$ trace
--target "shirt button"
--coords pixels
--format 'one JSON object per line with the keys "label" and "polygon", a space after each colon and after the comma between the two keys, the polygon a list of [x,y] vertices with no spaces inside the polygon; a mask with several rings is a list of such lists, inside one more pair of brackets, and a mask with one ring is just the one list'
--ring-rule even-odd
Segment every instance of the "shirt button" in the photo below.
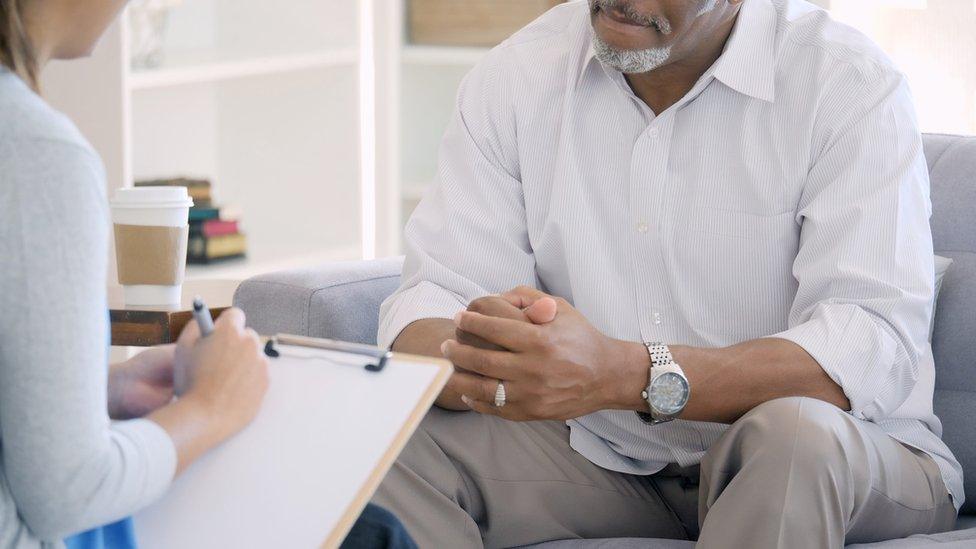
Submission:
{"label": "shirt button", "polygon": [[658,325],[662,324],[663,320],[663,315],[659,312],[654,312],[652,315],[652,320],[653,324]]}
{"label": "shirt button", "polygon": [[648,132],[648,136],[653,139],[657,139],[659,137],[660,133],[659,129],[657,128],[651,128]]}
{"label": "shirt button", "polygon": [[647,233],[649,229],[647,223],[642,221],[638,223],[636,229],[637,227],[638,232],[643,233]]}

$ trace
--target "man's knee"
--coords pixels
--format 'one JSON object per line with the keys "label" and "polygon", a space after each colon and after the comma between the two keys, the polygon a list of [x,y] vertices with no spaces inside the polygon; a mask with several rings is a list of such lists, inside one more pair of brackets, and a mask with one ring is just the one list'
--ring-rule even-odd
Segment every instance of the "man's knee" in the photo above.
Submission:
{"label": "man's knee", "polygon": [[[789,461],[815,468],[828,468],[846,461],[843,442],[844,432],[854,419],[834,405],[817,399],[802,397],[791,397],[768,401],[756,407],[734,423],[724,437],[731,437],[726,442],[733,456],[724,456],[741,462],[753,459],[764,459],[779,462]],[[710,461],[710,456],[706,456],[702,466],[715,466]]]}

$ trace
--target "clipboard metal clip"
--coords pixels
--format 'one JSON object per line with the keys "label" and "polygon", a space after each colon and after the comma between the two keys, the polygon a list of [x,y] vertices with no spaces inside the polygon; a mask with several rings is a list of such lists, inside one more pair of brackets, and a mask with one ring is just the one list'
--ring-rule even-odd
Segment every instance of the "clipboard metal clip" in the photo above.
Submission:
{"label": "clipboard metal clip", "polygon": [[381,372],[386,366],[392,356],[392,352],[372,346],[333,340],[290,335],[278,334],[267,341],[264,348],[264,353],[271,358],[276,358],[280,356],[280,351],[276,348],[278,344],[285,345],[305,347],[369,357],[373,358],[377,361],[365,364],[364,369],[371,372]]}

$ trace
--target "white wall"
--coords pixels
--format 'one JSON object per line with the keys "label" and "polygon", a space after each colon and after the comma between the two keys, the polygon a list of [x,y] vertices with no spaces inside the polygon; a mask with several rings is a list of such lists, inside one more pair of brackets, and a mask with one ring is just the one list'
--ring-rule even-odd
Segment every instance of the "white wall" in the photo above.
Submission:
{"label": "white wall", "polygon": [[962,134],[976,134],[976,4],[971,0],[905,0],[882,2],[875,0],[831,0],[831,10],[836,18],[863,31],[880,45],[907,76],[915,98],[921,129],[927,132],[940,132]]}
{"label": "white wall", "polygon": [[360,249],[357,78],[355,66],[300,72],[250,79],[221,87],[217,96],[219,127],[217,154],[220,178],[217,188],[221,202],[241,206],[251,247],[257,260],[278,260],[285,256],[334,249]]}
{"label": "white wall", "polygon": [[117,21],[109,28],[90,58],[70,61],[52,61],[43,71],[41,86],[44,97],[53,107],[68,114],[101,156],[105,164],[109,190],[122,186],[129,176],[129,164],[127,154],[128,99],[125,89],[123,68],[128,61],[127,51],[123,46],[123,30],[121,21]]}

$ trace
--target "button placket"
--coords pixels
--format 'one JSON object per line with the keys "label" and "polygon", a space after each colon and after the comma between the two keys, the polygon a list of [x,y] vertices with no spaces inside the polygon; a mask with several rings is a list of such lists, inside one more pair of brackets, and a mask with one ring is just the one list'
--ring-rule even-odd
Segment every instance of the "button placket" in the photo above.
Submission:
{"label": "button placket", "polygon": [[664,259],[666,254],[662,247],[667,240],[664,233],[669,232],[667,225],[670,221],[664,213],[669,185],[666,177],[671,145],[670,138],[673,129],[674,113],[670,112],[656,118],[652,125],[645,133],[650,159],[641,166],[645,171],[633,174],[636,180],[648,182],[646,189],[640,198],[641,210],[647,217],[637,220],[644,223],[646,228],[643,233],[638,226],[639,236],[637,250],[640,267],[637,284],[642,322],[642,336],[647,340],[667,340],[669,335],[667,309],[670,292],[666,285],[668,277]]}
{"label": "button placket", "polygon": [[[654,256],[649,258],[647,262],[656,268],[655,276],[651,279],[655,300],[651,315],[651,321],[655,328],[656,340],[671,341],[676,337],[674,321],[672,290],[667,282],[673,278],[669,275],[667,258],[670,250],[666,249],[667,243],[672,241],[676,213],[675,206],[675,193],[680,191],[678,185],[670,178],[664,178],[655,196],[655,203],[652,211],[655,221],[654,236],[656,240],[653,252]],[[678,107],[659,118],[660,146],[663,150],[660,171],[667,174],[677,114],[682,110]]]}
{"label": "button placket", "polygon": [[638,138],[634,148],[634,157],[631,163],[631,194],[634,235],[634,268],[636,300],[641,336],[645,341],[662,339],[667,318],[661,307],[661,299],[668,293],[662,286],[667,279],[662,259],[661,221],[658,215],[662,208],[661,196],[667,185],[666,177],[670,145],[665,137],[670,129],[668,118],[657,117]]}
{"label": "button placket", "polygon": [[630,165],[630,220],[634,229],[630,237],[633,274],[634,278],[635,306],[641,340],[648,341],[653,331],[646,314],[647,306],[647,294],[645,286],[648,232],[650,228],[647,222],[647,215],[651,211],[648,196],[652,194],[656,182],[649,180],[645,174],[653,173],[653,148],[645,130],[638,134],[632,153]]}

